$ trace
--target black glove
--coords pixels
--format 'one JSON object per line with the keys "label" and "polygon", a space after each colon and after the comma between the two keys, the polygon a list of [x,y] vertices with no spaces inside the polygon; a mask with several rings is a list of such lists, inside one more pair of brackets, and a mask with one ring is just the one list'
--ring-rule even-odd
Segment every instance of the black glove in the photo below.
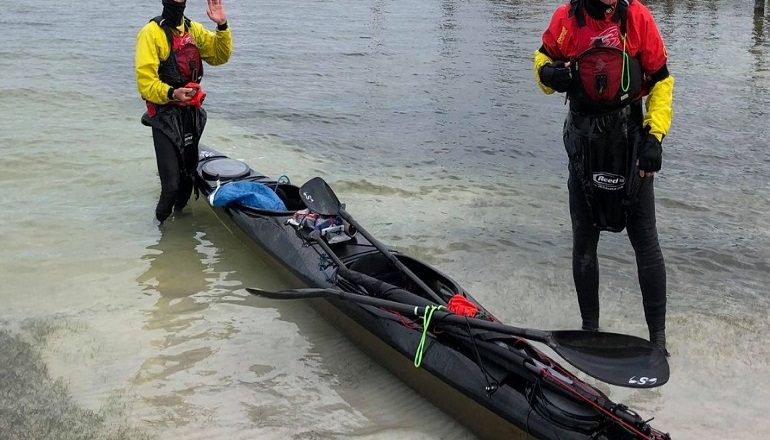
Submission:
{"label": "black glove", "polygon": [[571,75],[569,67],[566,67],[564,61],[556,61],[556,62],[543,65],[540,69],[539,76],[542,84],[555,90],[558,92],[566,92],[571,84]]}
{"label": "black glove", "polygon": [[660,141],[652,134],[648,133],[645,139],[643,140],[639,149],[638,160],[638,167],[641,171],[650,172],[656,172],[661,169],[662,161],[662,147]]}

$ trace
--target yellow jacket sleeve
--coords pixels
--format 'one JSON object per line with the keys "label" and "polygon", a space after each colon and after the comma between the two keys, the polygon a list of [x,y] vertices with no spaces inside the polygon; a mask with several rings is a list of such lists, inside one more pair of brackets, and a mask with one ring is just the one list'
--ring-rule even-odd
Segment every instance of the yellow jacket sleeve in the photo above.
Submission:
{"label": "yellow jacket sleeve", "polygon": [[539,50],[536,50],[534,54],[534,73],[536,81],[539,86],[545,94],[553,94],[555,90],[544,85],[541,81],[539,72],[542,66],[553,62],[553,60],[547,55],[543,53]]}
{"label": "yellow jacket sleeve", "polygon": [[232,41],[230,27],[223,31],[218,30],[215,32],[207,30],[201,23],[195,22],[191,22],[189,31],[195,40],[201,56],[202,60],[208,64],[214,66],[226,63],[230,58],[232,51]]}
{"label": "yellow jacket sleeve", "polygon": [[643,124],[644,127],[649,126],[652,134],[661,141],[668,132],[672,121],[673,113],[672,105],[673,97],[674,78],[669,75],[668,77],[655,83],[646,99],[646,112]]}
{"label": "yellow jacket sleeve", "polygon": [[[157,71],[161,61],[167,59],[170,53],[170,49],[165,31],[152,20],[142,28],[137,35],[135,58],[136,81],[138,90],[142,98],[153,103],[162,105],[169,103],[168,94],[171,86],[161,81]],[[189,31],[196,43],[203,61],[211,65],[218,65],[226,63],[229,59],[232,52],[232,40],[229,26],[226,30],[213,32],[206,29],[199,22],[190,22]],[[183,30],[182,24],[178,30]]]}
{"label": "yellow jacket sleeve", "polygon": [[148,22],[139,32],[137,36],[135,55],[135,64],[137,88],[142,98],[156,104],[168,104],[168,92],[171,86],[162,82],[159,77],[158,72],[160,61],[168,57],[170,51],[165,33],[155,22]]}

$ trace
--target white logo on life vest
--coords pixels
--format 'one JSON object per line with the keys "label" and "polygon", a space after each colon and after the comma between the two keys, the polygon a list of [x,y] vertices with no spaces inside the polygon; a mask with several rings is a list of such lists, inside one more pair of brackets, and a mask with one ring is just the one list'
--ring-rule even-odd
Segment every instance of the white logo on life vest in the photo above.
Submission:
{"label": "white logo on life vest", "polygon": [[645,377],[643,376],[638,378],[634,376],[629,379],[628,383],[631,384],[642,386],[647,385],[653,385],[657,382],[657,378],[651,378]]}
{"label": "white logo on life vest", "polygon": [[607,28],[598,35],[591,38],[591,46],[597,46],[597,40],[602,42],[598,45],[604,46],[615,47],[619,48],[622,47],[622,41],[619,26],[613,26],[608,28]]}
{"label": "white logo on life vest", "polygon": [[593,173],[593,181],[596,187],[607,190],[619,190],[623,188],[625,184],[625,178],[619,175],[603,172],[599,172],[597,173]]}

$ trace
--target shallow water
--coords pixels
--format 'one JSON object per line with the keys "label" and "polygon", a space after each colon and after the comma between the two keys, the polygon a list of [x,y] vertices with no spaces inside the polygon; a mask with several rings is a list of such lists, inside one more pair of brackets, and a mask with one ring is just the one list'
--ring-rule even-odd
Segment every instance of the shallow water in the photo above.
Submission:
{"label": "shallow water", "polygon": [[[160,10],[160,2],[145,0],[129,5],[111,0],[82,7],[32,0],[22,4],[0,0],[6,43],[0,51],[0,161],[3,208],[0,212],[0,299],[0,431],[8,439],[318,438],[473,438],[466,430],[386,373],[305,303],[280,303],[248,296],[243,287],[279,288],[288,285],[223,226],[201,200],[160,231],[150,222],[159,190],[149,129],[137,122],[142,110],[133,81],[133,46],[136,30]],[[209,121],[203,141],[269,175],[285,174],[296,184],[319,174],[331,184],[354,217],[384,242],[434,264],[458,280],[505,322],[533,328],[574,328],[580,324],[570,276],[570,238],[566,200],[566,159],[559,139],[565,108],[560,98],[541,94],[532,78],[531,55],[557,1],[423,1],[226,3],[237,48],[230,63],[205,71]],[[664,142],[664,167],[657,180],[659,231],[668,269],[671,382],[656,390],[634,391],[597,385],[679,439],[759,439],[770,429],[767,344],[770,268],[770,196],[767,116],[770,67],[767,15],[755,18],[751,2],[713,1],[702,2],[647,1],[665,38],[676,83],[674,126]],[[646,332],[630,246],[624,234],[602,236],[602,328],[643,336]],[[207,24],[203,2],[189,2],[188,15]]]}

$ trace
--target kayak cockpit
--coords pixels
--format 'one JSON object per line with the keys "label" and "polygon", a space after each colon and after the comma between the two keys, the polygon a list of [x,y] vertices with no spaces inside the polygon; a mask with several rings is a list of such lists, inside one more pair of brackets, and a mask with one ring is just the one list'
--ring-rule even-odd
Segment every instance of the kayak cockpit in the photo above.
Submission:
{"label": "kayak cockpit", "polygon": [[[433,301],[423,297],[419,286],[394,265],[386,256],[378,252],[372,252],[358,257],[347,265],[348,269],[355,274],[361,274],[383,282],[377,287],[372,287],[372,295],[385,298],[392,297],[395,286],[399,290],[408,291],[421,298],[426,302],[432,303]],[[453,280],[437,270],[418,260],[403,254],[394,253],[395,257],[410,270],[432,290],[438,294],[446,302],[455,294],[464,292],[461,286]],[[348,279],[355,276],[346,272]],[[356,282],[361,283],[363,280],[357,278]]]}
{"label": "kayak cockpit", "polygon": [[[220,206],[229,205],[237,208],[247,213],[269,216],[289,216],[306,207],[301,198],[298,187],[280,179],[273,179],[256,172],[248,165],[242,161],[220,155],[202,147],[200,153],[200,159],[198,167],[198,179],[203,180],[206,185],[200,185],[212,206]],[[243,189],[232,191],[231,199],[219,200],[214,200],[214,196],[228,184],[228,189],[232,189],[234,185],[240,185]]]}

